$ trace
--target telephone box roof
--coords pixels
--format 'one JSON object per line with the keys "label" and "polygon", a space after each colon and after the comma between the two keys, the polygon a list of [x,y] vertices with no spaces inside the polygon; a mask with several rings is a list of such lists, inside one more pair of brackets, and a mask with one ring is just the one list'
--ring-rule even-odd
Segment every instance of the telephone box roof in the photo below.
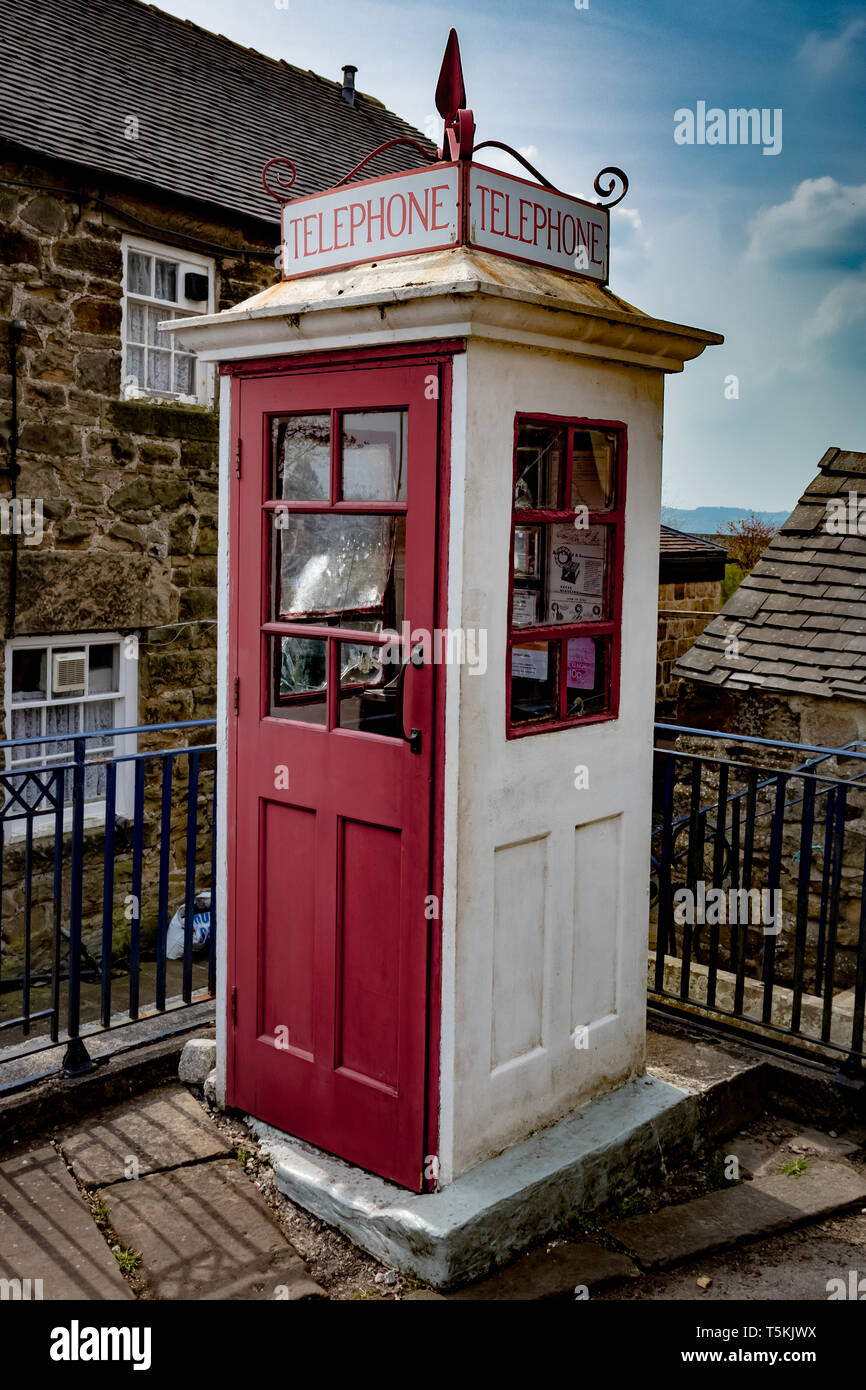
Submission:
{"label": "telephone box roof", "polygon": [[493,315],[504,330],[535,331],[540,339],[561,335],[563,346],[580,340],[590,355],[604,356],[605,347],[615,348],[615,357],[668,371],[681,371],[684,362],[698,356],[706,346],[723,342],[723,335],[650,317],[605,287],[578,277],[461,245],[450,248],[279,282],[235,307],[217,314],[163,323],[166,331],[181,331],[184,343],[214,361],[247,354],[257,345],[265,352],[288,339],[299,339],[314,350],[319,337],[334,331],[335,318],[355,314],[362,332],[387,325],[425,330],[429,325],[452,326],[452,335],[463,336],[476,313],[471,301],[484,301],[483,317]]}

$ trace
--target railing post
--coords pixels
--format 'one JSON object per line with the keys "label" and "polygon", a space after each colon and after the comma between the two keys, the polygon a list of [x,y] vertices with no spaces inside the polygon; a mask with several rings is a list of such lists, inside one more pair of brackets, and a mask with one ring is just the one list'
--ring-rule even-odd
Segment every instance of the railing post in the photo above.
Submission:
{"label": "railing post", "polygon": [[198,819],[199,749],[192,749],[189,755],[188,778],[185,889],[184,936],[182,982],[182,997],[185,1003],[191,1003],[192,987],[192,945],[193,941]]}
{"label": "railing post", "polygon": [[67,1075],[78,1075],[92,1070],[94,1065],[80,1036],[80,1004],[84,835],[85,776],[85,758],[86,742],[82,737],[73,740],[73,783],[71,847],[68,1024],[69,1041],[63,1063],[63,1072]]}
{"label": "railing post", "polygon": [[664,754],[664,783],[661,849],[659,860],[659,883],[655,981],[655,990],[660,993],[665,992],[665,960],[670,944],[672,955],[676,948],[672,914],[671,867],[673,848],[673,833],[672,828],[676,762],[676,754],[666,750]]}

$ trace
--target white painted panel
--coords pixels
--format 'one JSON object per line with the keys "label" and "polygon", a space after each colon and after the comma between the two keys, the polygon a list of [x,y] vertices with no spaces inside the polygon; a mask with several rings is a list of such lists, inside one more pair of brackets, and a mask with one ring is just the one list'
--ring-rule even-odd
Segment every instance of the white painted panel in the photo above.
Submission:
{"label": "white painted panel", "polygon": [[494,857],[494,892],[491,1057],[492,1070],[542,1047],[544,992],[544,939],[547,902],[548,841],[544,837],[497,848]]}
{"label": "white painted panel", "polygon": [[616,1012],[616,977],[619,957],[620,925],[621,817],[616,815],[575,827],[572,989],[572,1029],[587,1026]]}

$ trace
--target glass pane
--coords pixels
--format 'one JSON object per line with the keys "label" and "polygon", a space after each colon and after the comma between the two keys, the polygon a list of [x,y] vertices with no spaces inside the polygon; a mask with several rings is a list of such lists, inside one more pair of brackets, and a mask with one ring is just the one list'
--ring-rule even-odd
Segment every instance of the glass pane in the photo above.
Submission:
{"label": "glass pane", "polygon": [[357,614],[381,617],[389,628],[402,622],[404,573],[402,558],[406,520],[391,517],[300,514],[282,512],[273,514],[274,553],[273,585],[274,615],[277,620]]}
{"label": "glass pane", "polygon": [[330,500],[330,415],[323,414],[276,418],[272,423],[272,442],[275,484],[274,497],[296,501],[311,501]]}
{"label": "glass pane", "polygon": [[177,264],[156,258],[154,268],[155,274],[154,293],[155,297],[165,300],[176,301],[177,297]]}
{"label": "glass pane", "polygon": [[152,291],[151,273],[152,269],[152,257],[135,251],[130,251],[128,255],[128,287],[130,293],[150,295]]}
{"label": "glass pane", "polygon": [[399,713],[402,676],[396,640],[383,646],[343,643],[339,644],[341,671],[339,708],[338,717],[340,727],[392,737],[400,738]]}
{"label": "glass pane", "polygon": [[174,359],[174,391],[179,394],[190,395],[195,395],[195,377],[194,368],[195,358],[186,354],[175,354]]}
{"label": "glass pane", "polygon": [[559,642],[531,642],[513,646],[511,653],[511,720],[513,724],[558,717],[558,674]]}
{"label": "glass pane", "polygon": [[12,703],[46,699],[47,694],[47,654],[45,648],[28,648],[13,650],[12,667]]}
{"label": "glass pane", "polygon": [[167,393],[171,390],[170,370],[171,366],[171,353],[167,351],[159,351],[152,349],[148,352],[147,365],[147,389]]}
{"label": "glass pane", "polygon": [[[79,728],[80,707],[76,704],[50,706],[46,708],[46,735],[77,732]],[[70,752],[72,747],[71,742],[64,740],[59,740],[45,745],[44,750],[46,757],[50,759],[56,759]]]}
{"label": "glass pane", "polygon": [[127,360],[126,365],[127,375],[133,378],[136,387],[142,387],[144,379],[144,347],[132,347],[127,350]]}
{"label": "glass pane", "polygon": [[158,326],[167,316],[164,310],[153,307],[147,307],[147,324],[148,336],[147,340],[149,344],[165,347],[170,349],[172,340],[169,334],[160,330]]}
{"label": "glass pane", "polygon": [[514,534],[514,571],[515,577],[526,579],[539,579],[542,574],[539,545],[541,532],[539,527],[516,527]]}
{"label": "glass pane", "polygon": [[145,335],[146,313],[145,306],[138,303],[130,303],[128,307],[127,322],[127,342],[143,345],[146,340]]}
{"label": "glass pane", "polygon": [[[84,729],[89,731],[94,730],[108,730],[113,727],[114,713],[114,700],[100,700],[86,703],[84,707]],[[94,751],[98,747],[106,747],[110,740],[88,740],[88,752]]]}
{"label": "glass pane", "polygon": [[342,497],[348,500],[383,501],[406,501],[407,424],[408,412],[404,410],[382,412],[359,412],[343,416],[342,445]]}
{"label": "glass pane", "polygon": [[[184,340],[183,335],[174,334],[174,347],[176,352],[181,351],[190,354],[194,359],[196,355],[194,350]],[[164,311],[163,317],[176,321],[188,318],[195,317],[195,315],[175,310],[173,311]]]}
{"label": "glass pane", "polygon": [[[25,707],[12,710],[11,739],[37,738],[42,734],[42,708]],[[36,745],[11,749],[12,762],[38,758],[51,745]]]}
{"label": "glass pane", "polygon": [[605,619],[605,600],[606,527],[596,526],[578,529],[571,522],[546,526],[546,593],[544,623],[568,623],[601,621]]}
{"label": "glass pane", "polygon": [[119,690],[119,648],[115,642],[90,647],[88,655],[88,694],[94,694]]}
{"label": "glass pane", "polygon": [[598,430],[587,430],[574,432],[572,459],[572,488],[571,507],[585,506],[590,510],[600,511],[609,510],[613,502],[616,435]]}
{"label": "glass pane", "polygon": [[269,641],[272,682],[270,713],[287,719],[325,726],[327,722],[326,695],[327,644],[324,640],[292,637],[271,637]]}
{"label": "glass pane", "polygon": [[514,501],[515,508],[521,509],[555,507],[559,506],[560,488],[565,442],[565,426],[522,423],[518,428]]}
{"label": "glass pane", "polygon": [[102,800],[104,798],[107,778],[107,767],[103,764],[92,764],[85,767],[84,780],[84,793],[86,801]]}
{"label": "glass pane", "polygon": [[567,713],[572,716],[587,715],[604,712],[609,706],[610,638],[579,637],[568,640],[566,657]]}
{"label": "glass pane", "polygon": [[512,626],[517,627],[530,627],[542,624],[541,605],[542,594],[539,586],[522,585],[515,583],[512,599]]}

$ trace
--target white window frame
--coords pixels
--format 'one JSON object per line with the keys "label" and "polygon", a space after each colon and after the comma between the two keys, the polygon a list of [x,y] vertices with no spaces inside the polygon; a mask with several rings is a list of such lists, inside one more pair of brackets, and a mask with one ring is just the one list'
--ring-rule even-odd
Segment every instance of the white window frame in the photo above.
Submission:
{"label": "white window frame", "polygon": [[[204,363],[197,357],[195,363],[195,393],[190,395],[171,392],[161,393],[148,389],[145,383],[135,381],[128,365],[127,333],[130,301],[153,307],[164,307],[166,319],[174,309],[190,316],[214,312],[216,271],[214,259],[196,253],[125,233],[122,238],[123,273],[122,278],[122,392],[126,399],[143,399],[191,404],[210,405],[214,397],[214,367],[212,363]],[[178,300],[170,301],[132,293],[129,286],[128,263],[130,251],[157,257],[177,264]],[[208,276],[208,295],[206,309],[203,301],[189,301],[181,294],[182,278],[187,271]]]}
{"label": "white window frame", "polygon": [[[7,738],[12,739],[13,710],[64,705],[83,705],[109,699],[115,702],[116,716],[111,727],[136,727],[138,722],[138,637],[115,632],[81,634],[57,634],[9,638],[5,645],[5,682],[4,703]],[[65,697],[46,696],[45,700],[12,702],[12,652],[24,649],[47,649],[47,679],[50,687],[51,649],[77,647],[85,649],[85,664],[90,647],[118,645],[118,692],[99,692],[92,695]],[[134,762],[118,763],[116,781],[115,817],[130,820],[134,813]],[[36,744],[38,751],[33,759],[12,760],[12,749],[6,748],[4,772],[8,775],[48,766],[57,744]],[[84,824],[86,829],[101,827],[105,822],[105,799],[85,801]],[[49,811],[32,816],[34,834],[54,834],[55,812]],[[137,735],[122,735],[114,740],[114,756],[132,754],[137,751]],[[5,841],[21,839],[26,833],[27,817],[5,821]],[[72,821],[72,807],[68,803],[64,809],[64,829],[70,829]],[[99,746],[99,738],[85,738],[85,749]],[[72,761],[72,752],[63,755],[64,765]],[[67,739],[70,743],[76,736],[73,732]]]}

